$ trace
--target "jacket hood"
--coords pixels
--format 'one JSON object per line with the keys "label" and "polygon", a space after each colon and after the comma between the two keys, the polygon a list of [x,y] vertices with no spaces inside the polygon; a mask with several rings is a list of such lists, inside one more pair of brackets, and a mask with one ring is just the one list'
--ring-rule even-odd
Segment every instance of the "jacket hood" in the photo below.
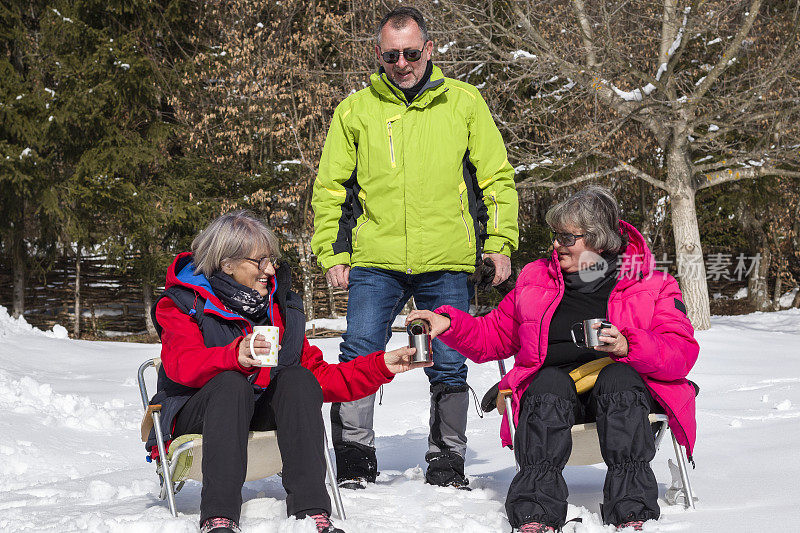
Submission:
{"label": "jacket hood", "polygon": [[622,259],[619,276],[620,280],[634,280],[648,277],[655,268],[654,259],[652,254],[644,238],[641,234],[633,225],[621,220],[620,227],[623,236],[627,235],[628,242],[626,247],[622,254]]}
{"label": "jacket hood", "polygon": [[[622,236],[627,237],[627,245],[620,254],[621,258],[618,275],[618,286],[623,287],[638,280],[649,276],[655,268],[654,258],[643,236],[634,226],[620,219],[619,226]],[[553,277],[561,277],[557,253],[554,248],[548,268]]]}
{"label": "jacket hood", "polygon": [[[204,274],[195,271],[195,267],[193,263],[193,257],[191,252],[185,252],[178,255],[167,270],[165,290],[174,287],[182,287],[195,292],[204,298],[206,302],[203,311],[231,320],[247,320],[238,314],[228,311],[226,307],[214,293],[210,283]],[[270,298],[274,292],[277,302],[284,302],[291,285],[291,271],[285,264],[276,270],[276,275],[271,278],[273,285],[270,292]]]}

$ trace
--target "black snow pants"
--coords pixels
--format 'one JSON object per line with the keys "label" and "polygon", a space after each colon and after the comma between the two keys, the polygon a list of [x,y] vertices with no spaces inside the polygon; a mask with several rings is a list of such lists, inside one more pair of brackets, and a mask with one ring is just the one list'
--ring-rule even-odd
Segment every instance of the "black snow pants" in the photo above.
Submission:
{"label": "black snow pants", "polygon": [[247,468],[247,439],[249,430],[277,430],[278,443],[283,463],[282,482],[287,494],[287,515],[301,517],[322,512],[330,513],[330,499],[325,487],[324,428],[321,411],[322,391],[314,375],[307,368],[296,366],[283,368],[271,381],[267,388],[257,397],[252,386],[241,373],[230,371],[222,372],[213,378],[189,399],[177,415],[174,434],[203,433],[203,455],[200,524],[210,517],[224,517],[239,522],[242,502],[241,491]]}
{"label": "black snow pants", "polygon": [[576,423],[596,421],[601,452],[608,467],[603,492],[602,517],[605,523],[617,525],[626,521],[656,519],[659,515],[657,482],[649,464],[655,454],[654,434],[648,420],[649,414],[660,410],[638,373],[630,366],[622,363],[613,363],[602,369],[593,390],[578,396],[574,383],[566,371],[556,367],[545,367],[536,374],[522,398],[522,405],[513,448],[521,468],[510,485],[505,508],[511,525],[516,528],[527,522],[536,521],[559,529],[566,521],[568,491],[562,472],[572,450],[571,427]]}

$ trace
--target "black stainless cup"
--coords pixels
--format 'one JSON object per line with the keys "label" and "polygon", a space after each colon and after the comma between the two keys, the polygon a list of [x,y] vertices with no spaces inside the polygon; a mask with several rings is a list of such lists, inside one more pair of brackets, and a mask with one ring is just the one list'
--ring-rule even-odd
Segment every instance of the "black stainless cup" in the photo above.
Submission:
{"label": "black stainless cup", "polygon": [[412,362],[418,363],[422,362],[425,363],[433,361],[432,352],[432,340],[430,334],[430,325],[426,320],[420,319],[416,319],[407,325],[407,330],[409,337],[409,347],[417,349],[412,356]]}

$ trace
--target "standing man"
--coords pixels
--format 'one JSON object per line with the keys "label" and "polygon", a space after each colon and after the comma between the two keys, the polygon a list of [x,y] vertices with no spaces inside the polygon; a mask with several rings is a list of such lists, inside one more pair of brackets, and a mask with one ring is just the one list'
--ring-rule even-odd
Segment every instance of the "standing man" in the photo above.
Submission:
{"label": "standing man", "polygon": [[[375,49],[380,68],[370,79],[370,86],[347,97],[334,112],[313,191],[316,230],[311,245],[332,286],[349,289],[347,328],[341,347],[341,362],[385,348],[391,334],[391,323],[412,295],[419,309],[433,309],[446,303],[468,311],[470,291],[467,278],[481,254],[495,263],[495,286],[511,274],[510,254],[518,245],[518,199],[503,140],[479,91],[469,84],[447,78],[431,63],[432,44],[421,12],[411,7],[398,7],[386,15],[379,25]],[[430,429],[426,481],[434,485],[464,487],[469,484],[464,474],[468,396],[466,358],[435,339],[433,346],[435,366],[424,369],[431,383]],[[378,475],[373,426],[374,395],[354,402],[333,404],[331,413],[339,486],[362,489]]]}

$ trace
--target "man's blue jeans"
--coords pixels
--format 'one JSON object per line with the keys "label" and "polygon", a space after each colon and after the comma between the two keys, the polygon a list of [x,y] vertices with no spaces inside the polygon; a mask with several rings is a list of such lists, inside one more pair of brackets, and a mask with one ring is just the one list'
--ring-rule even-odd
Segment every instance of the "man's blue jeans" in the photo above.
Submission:
{"label": "man's blue jeans", "polygon": [[[347,319],[347,331],[340,346],[340,361],[346,361],[385,349],[392,334],[391,324],[412,295],[418,308],[432,310],[446,304],[468,312],[470,289],[466,272],[441,271],[418,274],[409,274],[377,268],[355,267],[350,271]],[[434,366],[425,369],[438,403],[431,405],[431,434],[429,438],[429,453],[446,451],[457,453],[463,458],[466,450],[465,426],[468,403],[466,383],[467,369],[464,356],[436,339],[432,343]],[[340,448],[349,446],[368,451],[374,457],[374,436],[373,425],[374,395],[352,402],[334,404],[331,413],[333,439],[339,463]],[[441,401],[442,393],[455,392],[445,401]]]}
{"label": "man's blue jeans", "polygon": [[[469,310],[469,290],[466,272],[441,271],[419,274],[411,274],[375,268],[355,267],[350,271],[347,316],[347,331],[340,346],[340,361],[346,361],[384,349],[392,335],[391,324],[413,294],[417,308],[433,310],[442,305],[448,304],[465,311]],[[462,386],[466,384],[467,370],[464,356],[436,339],[432,342],[434,354],[434,366],[424,369],[431,384],[443,383],[452,386]]]}

